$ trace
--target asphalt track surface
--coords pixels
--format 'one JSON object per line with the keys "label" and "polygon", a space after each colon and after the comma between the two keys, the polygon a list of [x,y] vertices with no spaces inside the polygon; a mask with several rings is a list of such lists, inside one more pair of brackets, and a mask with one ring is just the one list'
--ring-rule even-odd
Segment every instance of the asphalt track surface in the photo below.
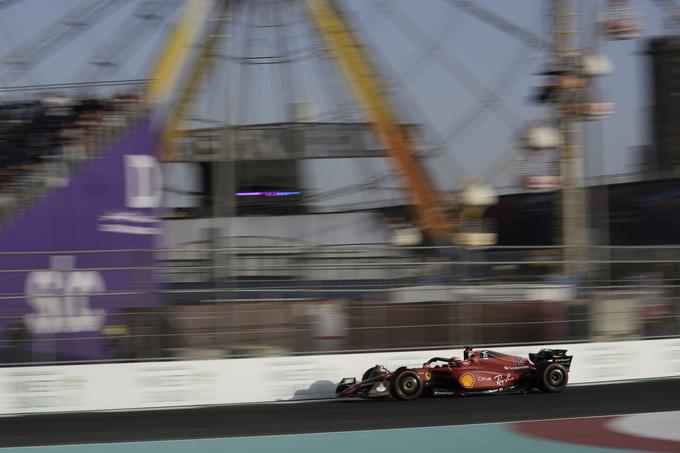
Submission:
{"label": "asphalt track surface", "polygon": [[573,386],[560,394],[488,395],[424,399],[411,402],[392,401],[342,400],[322,402],[286,403],[224,406],[204,408],[156,411],[81,413],[0,418],[0,447],[87,443],[126,442],[140,441],[290,434],[484,423],[680,410],[680,378],[670,380],[590,386]]}

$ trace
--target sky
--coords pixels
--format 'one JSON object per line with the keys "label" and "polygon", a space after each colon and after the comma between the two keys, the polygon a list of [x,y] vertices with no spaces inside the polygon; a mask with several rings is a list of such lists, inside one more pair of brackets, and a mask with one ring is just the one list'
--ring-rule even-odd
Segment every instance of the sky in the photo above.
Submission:
{"label": "sky", "polygon": [[[400,118],[422,124],[429,141],[434,142],[479,107],[481,94],[490,86],[500,91],[504,107],[494,114],[483,109],[469,127],[444,144],[442,156],[428,160],[427,168],[440,188],[456,189],[466,177],[482,175],[499,157],[514,149],[519,128],[528,121],[544,119],[549,113],[529,100],[533,88],[543,79],[536,74],[545,66],[547,54],[525,46],[519,40],[457,9],[448,0],[349,0],[341,1],[386,80],[391,82]],[[585,155],[587,176],[635,172],[639,161],[635,148],[647,143],[648,59],[642,52],[647,38],[665,33],[662,13],[650,0],[632,2],[642,13],[645,29],[641,38],[623,41],[591,40],[594,15],[605,1],[579,0],[584,41],[596,45],[614,64],[615,71],[597,82],[607,100],[615,103],[614,115],[586,126]],[[203,88],[203,98],[193,114],[212,121],[265,122],[281,120],[287,102],[307,103],[312,111],[323,112],[330,108],[325,93],[332,79],[312,67],[311,59],[288,65],[290,69],[279,71],[281,65],[254,65],[244,68],[231,62],[221,62]],[[221,50],[225,55],[259,56],[287,50],[303,53],[314,44],[308,28],[291,26],[285,44],[265,26],[269,22],[306,20],[300,9],[281,12],[263,7],[271,0],[248,0],[250,6],[244,8]],[[34,70],[9,85],[76,82],[87,72],[88,60],[100,44],[118,39],[117,32],[141,0],[122,1],[122,6],[90,30],[41,61]],[[80,3],[76,0],[23,0],[0,11],[0,57]],[[380,158],[357,161],[305,161],[305,183],[309,192],[329,190],[353,184],[389,168]],[[481,6],[542,37],[548,39],[547,0],[475,0]],[[167,32],[168,15],[163,26],[147,35],[112,79],[145,78]],[[515,183],[517,171],[512,170],[493,181],[498,187]],[[356,194],[333,201],[339,204],[360,202]],[[339,90],[342,103],[352,104],[350,93]],[[387,189],[373,195],[380,198],[394,196]],[[437,62],[427,55],[447,54]],[[288,85],[280,84],[287,71]]]}

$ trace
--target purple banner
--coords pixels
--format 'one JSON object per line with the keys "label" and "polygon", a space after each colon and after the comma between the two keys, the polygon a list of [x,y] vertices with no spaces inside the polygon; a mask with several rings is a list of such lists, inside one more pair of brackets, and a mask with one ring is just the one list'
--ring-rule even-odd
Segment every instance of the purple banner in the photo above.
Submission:
{"label": "purple banner", "polygon": [[161,201],[162,187],[160,167],[154,156],[159,136],[148,118],[134,126],[106,151],[88,162],[72,176],[66,187],[54,189],[37,201],[0,230],[0,358],[3,362],[96,359],[113,356],[115,347],[103,332],[115,331],[119,334],[129,333],[121,323],[125,312],[134,307],[149,307],[154,305],[153,255],[151,251],[160,232],[160,223],[155,214]]}

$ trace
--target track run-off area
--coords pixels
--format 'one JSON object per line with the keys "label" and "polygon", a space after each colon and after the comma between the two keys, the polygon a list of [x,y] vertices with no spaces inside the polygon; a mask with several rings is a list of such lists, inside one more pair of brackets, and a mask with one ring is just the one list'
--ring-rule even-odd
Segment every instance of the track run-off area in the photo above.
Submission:
{"label": "track run-off area", "polygon": [[183,409],[36,415],[0,418],[0,451],[5,452],[169,452],[249,452],[275,449],[279,452],[323,451],[327,453],[375,448],[385,448],[393,452],[425,448],[431,451],[553,451],[603,452],[618,451],[680,451],[677,428],[680,424],[680,378],[604,385],[573,386],[560,394],[537,393],[424,399],[411,402],[355,400],[222,406]]}

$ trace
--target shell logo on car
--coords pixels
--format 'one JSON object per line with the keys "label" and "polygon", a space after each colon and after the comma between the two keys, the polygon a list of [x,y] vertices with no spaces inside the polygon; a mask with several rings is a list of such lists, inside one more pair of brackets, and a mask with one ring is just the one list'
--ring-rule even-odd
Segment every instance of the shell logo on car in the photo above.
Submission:
{"label": "shell logo on car", "polygon": [[461,385],[465,388],[472,388],[474,384],[474,377],[470,374],[465,374],[460,377],[459,381]]}

